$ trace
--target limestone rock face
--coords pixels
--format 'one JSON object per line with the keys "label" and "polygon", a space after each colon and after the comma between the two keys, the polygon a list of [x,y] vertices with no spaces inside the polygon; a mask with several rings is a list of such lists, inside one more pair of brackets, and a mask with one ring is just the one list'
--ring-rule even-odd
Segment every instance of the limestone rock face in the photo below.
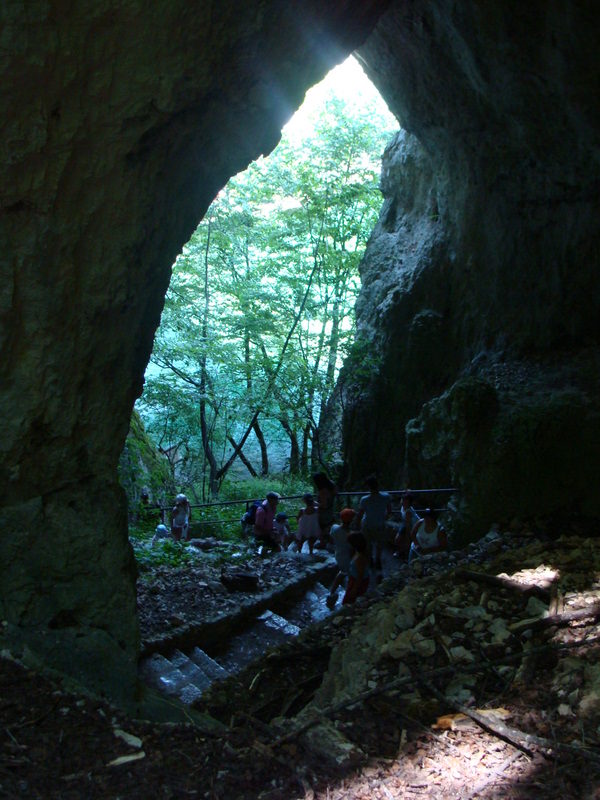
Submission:
{"label": "limestone rock face", "polygon": [[117,462],[128,430],[133,401],[139,395],[174,258],[227,178],[276,145],[282,126],[302,100],[305,90],[366,38],[386,1],[307,3],[159,0],[86,0],[67,6],[35,0],[23,4],[11,0],[0,7],[0,103],[2,108],[0,218],[0,348],[2,437],[0,443],[0,620],[5,620],[4,638],[14,650],[35,660],[36,655],[116,697],[131,695],[137,655],[133,558],[127,539],[124,495],[116,481]]}
{"label": "limestone rock face", "polygon": [[597,489],[600,290],[597,271],[600,248],[600,62],[596,46],[599,24],[589,4],[549,5],[434,1],[394,3],[360,52],[369,73],[406,130],[387,147],[381,185],[386,200],[362,266],[363,288],[357,308],[360,351],[369,357],[373,374],[346,380],[345,444],[351,482],[356,483],[369,470],[378,469],[390,485],[405,480],[412,486],[457,485],[464,523],[474,536],[482,534],[496,513],[544,514],[561,506],[585,513],[600,514]]}

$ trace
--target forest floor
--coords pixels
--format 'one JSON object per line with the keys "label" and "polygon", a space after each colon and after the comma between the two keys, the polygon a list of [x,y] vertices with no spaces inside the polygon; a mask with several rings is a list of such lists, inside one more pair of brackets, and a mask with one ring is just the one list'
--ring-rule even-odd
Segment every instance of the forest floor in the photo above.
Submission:
{"label": "forest floor", "polygon": [[[594,600],[600,595],[600,564],[573,537],[564,543],[542,544],[557,562],[578,566],[558,595],[577,608],[591,607],[590,615],[570,620],[564,615],[545,631],[526,659],[527,640],[511,640],[500,655],[521,668],[508,673],[497,668],[497,649],[472,665],[480,690],[467,709],[444,701],[434,676],[448,667],[448,647],[438,647],[440,662],[407,658],[415,683],[421,682],[422,703],[406,706],[393,683],[398,674],[398,661],[379,671],[361,696],[323,711],[320,719],[298,717],[292,710],[309,702],[327,669],[332,649],[381,598],[374,598],[323,622],[256,666],[227,681],[223,689],[211,693],[201,711],[212,713],[216,726],[136,721],[103,701],[65,690],[60,684],[5,657],[0,658],[0,796],[4,798],[187,798],[285,800],[389,800],[397,798],[480,798],[600,799],[600,688],[587,679],[599,672],[600,628]],[[142,635],[148,637],[184,624],[190,617],[208,616],[239,600],[217,588],[217,567],[198,564],[189,567],[149,569],[141,578],[139,596]],[[275,586],[301,565],[301,560],[264,558],[252,565],[260,570],[260,588]],[[540,541],[530,533],[528,543],[503,554],[510,575],[540,551]],[[347,758],[333,759],[328,739],[318,739],[325,718],[342,735]],[[473,581],[453,573],[439,574],[439,591],[474,592]],[[507,617],[518,605],[513,588],[493,588],[496,613]],[[482,717],[475,709],[496,709],[496,713]]]}

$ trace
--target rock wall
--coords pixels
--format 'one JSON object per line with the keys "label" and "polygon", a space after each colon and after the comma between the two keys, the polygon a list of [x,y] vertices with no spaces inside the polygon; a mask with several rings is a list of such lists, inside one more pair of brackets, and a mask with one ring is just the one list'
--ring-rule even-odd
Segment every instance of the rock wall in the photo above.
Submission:
{"label": "rock wall", "polygon": [[386,2],[261,2],[158,0],[83,0],[74,4],[8,0],[0,6],[0,102],[2,107],[0,217],[0,416],[3,420],[0,466],[0,643],[33,661],[38,658],[121,700],[133,694],[138,644],[133,558],[127,537],[125,496],[117,481],[117,464],[127,432],[134,399],[139,395],[173,260],[225,180],[277,144],[281,127],[301,101],[305,90],[365,39]]}
{"label": "rock wall", "polygon": [[395,2],[359,53],[369,74],[405,128],[385,153],[382,185],[385,202],[362,267],[363,289],[357,307],[360,353],[367,354],[372,372],[353,383],[346,373],[345,445],[351,482],[357,483],[368,470],[378,469],[390,485],[405,481],[414,486],[456,485],[460,490],[458,528],[472,536],[483,534],[489,522],[515,514],[547,514],[561,510],[600,515],[600,498],[596,492],[600,435],[600,362],[597,350],[600,330],[600,285],[597,278],[600,249],[600,59],[597,52],[598,18],[591,4],[435,2]]}
{"label": "rock wall", "polygon": [[[139,413],[134,409],[124,447],[119,459],[118,470],[119,482],[126,494],[129,520],[133,522],[143,521],[151,529],[161,522],[161,508],[169,507],[177,493],[171,467],[167,458],[160,452],[149,438]],[[144,494],[148,495],[145,503]]]}

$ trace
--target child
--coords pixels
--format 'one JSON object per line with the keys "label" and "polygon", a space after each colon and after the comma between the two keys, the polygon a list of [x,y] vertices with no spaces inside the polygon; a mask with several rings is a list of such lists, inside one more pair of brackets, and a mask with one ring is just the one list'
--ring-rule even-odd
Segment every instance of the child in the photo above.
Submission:
{"label": "child", "polygon": [[297,540],[299,553],[303,547],[304,541],[308,542],[309,551],[312,556],[315,543],[320,536],[320,528],[318,514],[318,510],[312,494],[308,493],[302,496],[305,503],[305,507],[299,510],[297,518],[298,522]]}
{"label": "child", "polygon": [[158,541],[162,539],[168,538],[172,537],[169,531],[165,525],[161,523],[156,526],[155,533],[151,542],[152,546]]}
{"label": "child", "polygon": [[401,498],[401,524],[395,537],[394,544],[395,547],[394,556],[406,559],[411,545],[411,533],[417,523],[420,519],[412,504],[412,495],[407,491]]}
{"label": "child", "polygon": [[188,499],[185,494],[178,494],[175,499],[175,505],[172,510],[172,517],[171,530],[174,541],[187,540],[189,524],[191,517],[191,507]]}
{"label": "child", "polygon": [[291,542],[292,538],[288,524],[288,515],[284,512],[278,512],[275,517],[274,524],[274,532],[280,546],[285,550]]}
{"label": "child", "polygon": [[341,525],[333,525],[331,529],[330,533],[334,546],[335,557],[338,568],[338,572],[331,586],[326,602],[330,608],[335,605],[337,598],[337,588],[345,583],[349,572],[352,551],[348,539],[350,532],[350,527],[357,513],[352,508],[344,508],[340,513]]}
{"label": "child", "polygon": [[367,541],[364,535],[359,532],[353,532],[348,537],[348,542],[354,550],[355,554],[350,563],[349,568],[349,575],[347,588],[342,603],[347,604],[353,603],[359,597],[365,594],[369,585],[369,558],[367,550]]}

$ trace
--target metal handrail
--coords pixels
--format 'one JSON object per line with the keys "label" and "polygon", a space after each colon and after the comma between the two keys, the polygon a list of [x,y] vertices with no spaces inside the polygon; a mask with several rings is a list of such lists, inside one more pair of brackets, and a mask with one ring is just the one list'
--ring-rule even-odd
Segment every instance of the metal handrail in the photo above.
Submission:
{"label": "metal handrail", "polygon": [[[411,495],[428,494],[456,493],[460,490],[456,488],[433,488],[429,489],[408,489],[382,490],[393,496],[409,494]],[[190,508],[209,508],[239,505],[245,504],[247,508],[258,498],[254,497],[253,498],[240,500],[221,501],[206,503],[190,504]],[[361,490],[336,491],[336,496],[353,497],[359,496],[362,497],[369,491]],[[298,494],[287,496],[280,496],[280,501],[299,499],[303,498],[304,494]],[[155,508],[166,511],[170,510],[173,506],[170,505],[166,506],[155,506]]]}

